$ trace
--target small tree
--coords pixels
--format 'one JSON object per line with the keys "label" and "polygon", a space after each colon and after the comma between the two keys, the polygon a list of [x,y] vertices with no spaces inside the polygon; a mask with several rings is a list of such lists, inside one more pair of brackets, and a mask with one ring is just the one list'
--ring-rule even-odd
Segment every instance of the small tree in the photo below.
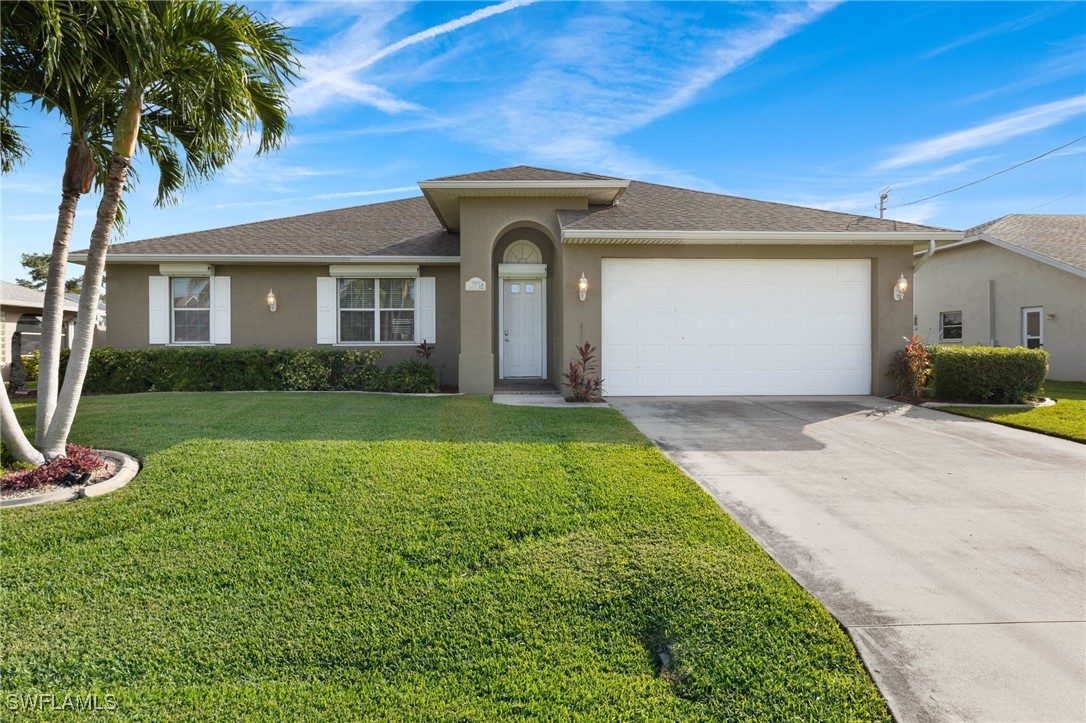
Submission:
{"label": "small tree", "polygon": [[920,398],[930,376],[931,370],[931,363],[929,353],[925,345],[915,335],[910,339],[903,337],[908,343],[905,347],[895,352],[888,375],[892,377],[901,395],[905,396],[911,400],[916,400]]}

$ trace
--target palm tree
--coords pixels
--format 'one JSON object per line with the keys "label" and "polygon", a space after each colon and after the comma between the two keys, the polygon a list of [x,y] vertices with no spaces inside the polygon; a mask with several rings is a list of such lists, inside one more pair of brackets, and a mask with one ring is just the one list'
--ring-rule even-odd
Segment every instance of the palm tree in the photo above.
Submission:
{"label": "palm tree", "polygon": [[[298,72],[293,43],[280,23],[251,12],[242,6],[210,0],[190,0],[163,3],[136,1],[110,5],[116,11],[98,14],[88,33],[94,56],[103,58],[92,79],[83,75],[98,121],[89,134],[98,148],[108,149],[109,164],[96,164],[104,187],[88,253],[78,316],[66,375],[51,418],[39,427],[39,442],[48,460],[62,455],[78,404],[93,339],[94,324],[110,237],[122,200],[133,156],[139,148],[159,170],[157,205],[176,201],[186,185],[209,178],[229,163],[249,134],[259,128],[258,154],[278,149],[287,134],[287,88]],[[9,441],[7,394],[0,394],[4,441],[18,457],[21,446]]]}

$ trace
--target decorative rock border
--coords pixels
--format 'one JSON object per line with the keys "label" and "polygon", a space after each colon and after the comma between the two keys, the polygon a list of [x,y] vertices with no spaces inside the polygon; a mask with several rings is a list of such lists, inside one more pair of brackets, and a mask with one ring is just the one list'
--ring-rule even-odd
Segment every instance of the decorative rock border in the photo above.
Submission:
{"label": "decorative rock border", "polygon": [[121,488],[128,484],[140,471],[139,463],[132,457],[120,452],[109,450],[94,450],[101,455],[111,457],[118,465],[117,472],[110,478],[82,488],[73,490],[64,489],[37,495],[4,500],[0,500],[0,508],[10,508],[40,504],[49,502],[72,501],[85,497],[98,497]]}
{"label": "decorative rock border", "polygon": [[1053,406],[1056,404],[1056,399],[1045,398],[1040,401],[1034,402],[1028,402],[1021,404],[991,404],[964,402],[924,402],[920,406],[937,409],[943,407],[971,407],[994,408],[1019,409],[1028,409]]}

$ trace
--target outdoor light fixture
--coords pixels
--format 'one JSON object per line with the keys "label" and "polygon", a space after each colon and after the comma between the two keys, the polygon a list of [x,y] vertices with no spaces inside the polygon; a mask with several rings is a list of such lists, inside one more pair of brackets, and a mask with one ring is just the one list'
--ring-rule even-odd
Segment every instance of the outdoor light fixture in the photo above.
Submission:
{"label": "outdoor light fixture", "polygon": [[908,289],[908,282],[903,273],[902,273],[894,286],[894,300],[899,302],[903,300]]}
{"label": "outdoor light fixture", "polygon": [[266,297],[266,301],[270,312],[275,312],[277,309],[277,298],[272,289],[270,289]]}
{"label": "outdoor light fixture", "polygon": [[588,287],[588,281],[583,271],[577,284],[579,300],[583,302],[586,298]]}

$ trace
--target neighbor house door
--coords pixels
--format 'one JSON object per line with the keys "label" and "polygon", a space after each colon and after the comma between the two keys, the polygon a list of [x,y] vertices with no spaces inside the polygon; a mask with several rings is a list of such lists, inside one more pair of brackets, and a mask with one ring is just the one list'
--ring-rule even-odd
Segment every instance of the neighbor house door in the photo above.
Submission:
{"label": "neighbor house door", "polygon": [[542,377],[543,323],[543,279],[505,279],[503,283],[503,318],[502,341],[503,377]]}
{"label": "neighbor house door", "polygon": [[1043,348],[1043,307],[1028,307],[1022,309],[1022,342],[1025,347],[1031,349]]}

